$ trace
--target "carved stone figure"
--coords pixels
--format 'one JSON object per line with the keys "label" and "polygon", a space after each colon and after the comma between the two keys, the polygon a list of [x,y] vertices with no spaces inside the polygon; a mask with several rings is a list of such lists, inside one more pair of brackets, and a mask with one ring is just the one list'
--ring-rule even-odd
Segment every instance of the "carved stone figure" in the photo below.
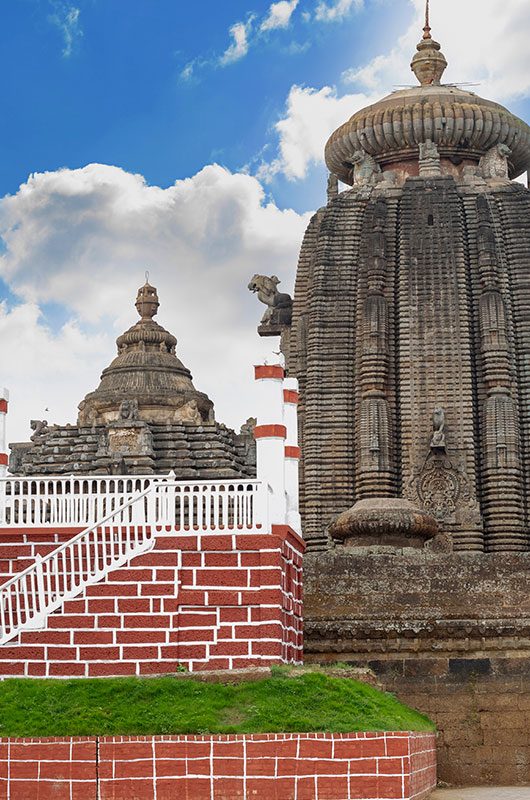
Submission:
{"label": "carved stone figure", "polygon": [[33,443],[37,441],[50,432],[47,420],[30,420],[30,426],[34,433],[30,438]]}
{"label": "carved stone figure", "polygon": [[125,460],[123,456],[118,455],[112,458],[108,466],[108,474],[113,475],[127,475],[127,470]]}
{"label": "carved stone figure", "polygon": [[428,139],[419,145],[419,175],[422,177],[431,177],[441,175],[441,168],[440,155],[436,144],[432,140]]}
{"label": "carved stone figure", "polygon": [[252,436],[258,420],[254,417],[249,417],[244,424],[240,427],[240,434],[243,435]]}
{"label": "carved stone figure", "polygon": [[138,404],[138,400],[134,398],[130,399],[126,398],[122,402],[120,406],[119,413],[119,419],[122,420],[132,420],[130,421],[138,420],[139,411]]}
{"label": "carved stone figure", "polygon": [[357,186],[367,186],[376,184],[381,178],[381,168],[377,163],[373,157],[363,150],[359,149],[353,153],[351,164],[352,164],[353,184]]}
{"label": "carved stone figure", "polygon": [[255,274],[248,285],[249,292],[257,293],[258,299],[268,307],[261,321],[261,325],[273,324],[286,325],[290,325],[292,312],[292,299],[289,294],[279,292],[277,287],[281,281],[274,275],[270,277]]}
{"label": "carved stone figure", "polygon": [[445,452],[446,448],[445,427],[445,412],[443,408],[437,407],[433,414],[433,434],[431,440],[430,447],[432,451],[441,451]]}
{"label": "carved stone figure", "polygon": [[178,412],[179,416],[179,421],[190,424],[199,425],[201,424],[201,416],[196,401],[192,399],[181,407]]}
{"label": "carved stone figure", "polygon": [[479,165],[479,169],[483,177],[487,179],[502,179],[509,180],[509,175],[508,158],[512,152],[506,144],[500,143],[491,148],[480,160]]}
{"label": "carved stone figure", "polygon": [[332,202],[337,198],[339,194],[338,185],[338,177],[331,172],[328,177],[327,190],[327,199],[328,205]]}

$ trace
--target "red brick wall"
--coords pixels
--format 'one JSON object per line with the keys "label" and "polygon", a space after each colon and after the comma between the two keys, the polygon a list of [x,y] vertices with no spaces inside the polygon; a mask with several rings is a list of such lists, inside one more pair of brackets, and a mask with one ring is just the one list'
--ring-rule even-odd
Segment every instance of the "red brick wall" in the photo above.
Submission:
{"label": "red brick wall", "polygon": [[359,733],[355,734],[289,734],[214,736],[121,737],[88,739],[0,740],[0,800],[30,798],[37,800],[133,800],[244,800],[339,800],[368,798],[410,800],[424,800],[436,784],[435,738],[433,734],[386,733],[382,734]]}
{"label": "red brick wall", "polygon": [[93,738],[63,738],[59,739],[0,739],[0,800],[97,800],[96,770],[98,742]]}
{"label": "red brick wall", "polygon": [[[304,545],[301,539],[287,527],[275,526],[272,533],[255,535],[163,531],[158,534],[153,551],[132,559],[128,565],[112,572],[105,581],[92,586],[49,617],[43,631],[24,631],[15,639],[0,647],[0,676],[80,677],[172,673],[180,664],[191,670],[232,668],[302,661],[302,557]],[[34,543],[30,546],[37,552],[52,545]]]}

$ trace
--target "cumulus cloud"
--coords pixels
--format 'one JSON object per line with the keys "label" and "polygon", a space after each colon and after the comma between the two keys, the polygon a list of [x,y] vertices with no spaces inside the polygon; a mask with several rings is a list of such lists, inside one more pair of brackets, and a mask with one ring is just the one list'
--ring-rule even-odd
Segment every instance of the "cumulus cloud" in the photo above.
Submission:
{"label": "cumulus cloud", "polygon": [[[111,166],[93,164],[81,169],[35,174],[13,195],[0,200],[0,232],[6,249],[0,259],[0,275],[23,303],[10,311],[4,306],[1,313],[2,352],[0,356],[1,383],[12,390],[9,433],[11,440],[27,436],[27,419],[44,415],[43,407],[50,406],[52,422],[75,422],[77,402],[97,385],[101,369],[111,361],[114,338],[137,319],[133,303],[147,268],[161,298],[159,321],[179,338],[178,354],[194,373],[196,387],[208,393],[216,404],[217,418],[235,427],[252,414],[252,364],[272,347],[270,341],[259,339],[255,330],[264,309],[246,287],[254,272],[280,275],[283,290],[292,292],[297,256],[308,216],[281,209],[267,200],[257,179],[212,165],[166,189],[147,185],[142,177]],[[47,327],[38,309],[49,303],[59,304],[74,321],[54,331]]]}
{"label": "cumulus cloud", "polygon": [[285,115],[276,123],[275,128],[278,135],[278,157],[271,162],[263,164],[258,171],[258,177],[266,181],[279,172],[284,173],[289,180],[297,180],[305,178],[311,165],[322,162],[325,144],[330,134],[356,111],[372,102],[373,98],[364,93],[350,94],[339,97],[336,89],[326,86],[319,90],[294,85],[291,89],[287,100]]}
{"label": "cumulus cloud", "polygon": [[278,2],[272,3],[267,16],[260,25],[260,30],[263,32],[279,28],[287,28],[290,22],[292,15],[299,4],[299,0],[281,0]]}
{"label": "cumulus cloud", "polygon": [[0,360],[1,371],[0,383],[10,389],[10,402],[8,418],[8,434],[10,441],[27,441],[31,433],[29,425],[29,419],[47,419],[50,423],[58,420],[75,422],[79,390],[84,395],[89,365],[97,365],[93,378],[97,378],[97,368],[108,363],[112,355],[112,337],[105,332],[84,333],[75,322],[68,322],[55,334],[46,324],[37,305],[32,303],[24,303],[8,310],[6,303],[0,303],[0,336],[3,342]]}
{"label": "cumulus cloud", "polygon": [[348,15],[353,8],[361,8],[364,4],[364,0],[335,0],[331,5],[322,0],[318,4],[315,10],[315,20],[322,22],[332,22],[341,21],[344,17]]}
{"label": "cumulus cloud", "polygon": [[[530,50],[526,44],[530,36],[530,18],[527,0],[465,0],[445,0],[442,6],[431,10],[432,35],[441,45],[450,65],[443,78],[444,82],[476,82],[479,86],[470,88],[485,96],[501,101],[528,96],[530,92]],[[344,76],[346,82],[385,94],[397,84],[416,83],[410,69],[410,63],[423,26],[425,0],[408,0],[415,11],[413,21],[397,40],[396,45],[389,53],[376,55],[368,64],[348,71]],[[458,18],[458,25],[453,24]]]}
{"label": "cumulus cloud", "polygon": [[63,57],[67,58],[71,56],[78,41],[83,35],[80,23],[80,9],[57,0],[50,0],[54,11],[49,20],[60,30],[63,38]]}
{"label": "cumulus cloud", "polygon": [[219,60],[221,65],[227,65],[235,62],[246,56],[250,47],[249,39],[249,35],[252,29],[253,21],[252,17],[246,22],[238,22],[231,26],[229,32],[232,39],[232,44],[228,47]]}

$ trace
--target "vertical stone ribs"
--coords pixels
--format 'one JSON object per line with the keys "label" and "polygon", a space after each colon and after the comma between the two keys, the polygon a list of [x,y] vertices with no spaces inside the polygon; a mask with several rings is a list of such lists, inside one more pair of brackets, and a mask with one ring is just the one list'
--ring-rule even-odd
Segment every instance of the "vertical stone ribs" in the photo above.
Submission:
{"label": "vertical stone ribs", "polygon": [[482,452],[482,506],[486,537],[486,546],[489,551],[525,550],[525,539],[520,448],[519,414],[514,395],[513,361],[510,344],[510,330],[506,303],[501,275],[507,271],[500,262],[495,228],[488,197],[484,193],[476,198],[478,268],[481,290],[479,301],[479,313],[482,372],[486,397],[481,426]]}
{"label": "vertical stone ribs", "polygon": [[501,277],[509,304],[508,311],[508,333],[511,348],[512,378],[516,377],[517,387],[512,386],[512,394],[519,425],[519,457],[520,476],[512,473],[512,483],[521,486],[523,496],[508,498],[514,517],[517,508],[519,520],[514,530],[507,529],[504,537],[496,533],[490,544],[491,550],[528,550],[530,545],[528,533],[530,493],[530,193],[521,186],[513,184],[502,191],[497,191],[492,195],[490,204],[498,256],[504,262]]}
{"label": "vertical stone ribs", "polygon": [[299,380],[300,402],[298,408],[298,427],[301,456],[299,468],[300,492],[299,498],[301,515],[305,518],[305,425],[306,403],[307,365],[307,347],[309,312],[309,302],[310,286],[315,259],[316,245],[322,219],[326,209],[320,209],[312,218],[304,237],[298,263],[295,287],[292,322],[286,366],[289,374]]}
{"label": "vertical stone ribs", "polygon": [[[470,301],[464,253],[463,211],[454,180],[443,178],[408,181],[404,187],[400,219],[401,250],[399,284],[399,379],[404,495],[436,517],[444,529],[451,534],[455,550],[481,550],[483,546],[482,525],[478,503],[475,455],[474,404],[470,318]],[[438,407],[445,411],[447,448],[444,452],[431,452],[433,413]]]}
{"label": "vertical stone ribs", "polygon": [[317,549],[327,546],[326,528],[339,513],[352,505],[355,497],[354,404],[356,329],[355,318],[356,314],[357,268],[361,230],[364,221],[366,201],[348,191],[324,210],[315,251],[308,297],[309,315],[307,333],[307,372],[304,396],[303,444],[304,448],[304,534],[310,548]]}
{"label": "vertical stone ribs", "polygon": [[387,296],[393,287],[389,283],[389,266],[385,231],[388,215],[387,203],[384,199],[380,199],[367,209],[361,245],[358,278],[357,340],[360,344],[356,360],[356,403],[360,406],[357,414],[356,439],[358,454],[356,476],[356,500],[372,497],[387,497],[396,495],[395,440],[391,407],[389,403],[390,329],[390,308]]}

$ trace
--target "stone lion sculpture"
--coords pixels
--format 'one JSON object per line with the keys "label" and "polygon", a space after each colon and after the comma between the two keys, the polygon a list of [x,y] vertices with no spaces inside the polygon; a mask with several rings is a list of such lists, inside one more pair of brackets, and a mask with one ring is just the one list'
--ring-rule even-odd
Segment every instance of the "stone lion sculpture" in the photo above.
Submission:
{"label": "stone lion sculpture", "polygon": [[511,150],[506,144],[500,143],[491,148],[480,160],[479,165],[479,170],[482,176],[487,179],[509,179],[508,157],[511,155]]}
{"label": "stone lion sculpture", "polygon": [[352,176],[354,185],[359,186],[365,186],[374,184],[381,180],[382,174],[381,168],[377,163],[373,157],[363,150],[360,149],[355,151],[352,157]]}
{"label": "stone lion sculpture", "polygon": [[30,439],[32,442],[36,442],[40,440],[40,438],[48,434],[50,430],[48,426],[48,422],[45,420],[31,420],[30,423],[31,430],[35,431],[34,432]]}
{"label": "stone lion sculpture", "polygon": [[275,276],[269,277],[255,274],[248,285],[248,289],[252,292],[257,294],[260,301],[268,307],[261,321],[261,324],[267,324],[275,321],[279,324],[290,324],[290,319],[292,307],[292,299],[289,294],[279,292],[277,287],[281,281]]}

